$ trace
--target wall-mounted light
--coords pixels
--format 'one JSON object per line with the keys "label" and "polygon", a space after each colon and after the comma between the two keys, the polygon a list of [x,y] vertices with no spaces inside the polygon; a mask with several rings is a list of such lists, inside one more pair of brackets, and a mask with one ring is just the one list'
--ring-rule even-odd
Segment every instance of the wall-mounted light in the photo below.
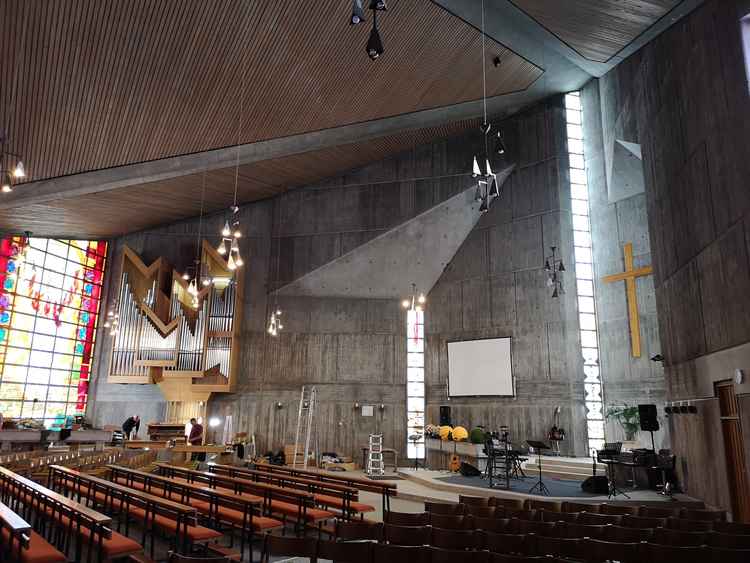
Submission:
{"label": "wall-mounted light", "polygon": [[385,410],[385,406],[382,402],[379,406],[379,409],[381,412]]}
{"label": "wall-mounted light", "polygon": [[277,409],[282,409],[283,407],[283,403],[279,401],[280,402],[277,402],[275,406],[276,406]]}
{"label": "wall-mounted light", "polygon": [[356,410],[360,408],[360,403],[355,401],[353,408]]}

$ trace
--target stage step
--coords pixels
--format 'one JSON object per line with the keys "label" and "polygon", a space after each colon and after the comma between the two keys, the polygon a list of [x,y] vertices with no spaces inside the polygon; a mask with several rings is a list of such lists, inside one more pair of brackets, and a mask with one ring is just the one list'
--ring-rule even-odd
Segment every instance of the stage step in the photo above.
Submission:
{"label": "stage step", "polygon": [[[582,481],[592,475],[592,467],[590,462],[582,458],[581,460],[551,456],[542,456],[542,474],[549,477]],[[531,476],[538,474],[537,460],[536,456],[530,455],[528,460],[522,466],[525,473]],[[604,470],[604,466],[597,466],[597,474],[603,474]]]}

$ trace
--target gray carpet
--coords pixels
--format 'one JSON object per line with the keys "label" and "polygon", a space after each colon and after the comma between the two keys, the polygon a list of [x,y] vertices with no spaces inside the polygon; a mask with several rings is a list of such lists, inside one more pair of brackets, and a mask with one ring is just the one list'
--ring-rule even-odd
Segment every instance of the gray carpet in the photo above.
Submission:
{"label": "gray carpet", "polygon": [[[581,489],[581,481],[557,479],[549,477],[544,477],[543,482],[549,490],[550,496],[565,497],[578,497],[585,498],[599,496],[585,492]],[[437,479],[455,485],[476,487],[481,488],[489,488],[488,480],[478,477],[467,477],[459,474],[446,477],[441,477]],[[529,493],[529,490],[538,482],[538,477],[528,477],[521,479],[510,479],[510,490],[514,492],[523,493]],[[533,494],[541,496],[536,490]],[[506,490],[504,489],[495,487],[496,490]]]}

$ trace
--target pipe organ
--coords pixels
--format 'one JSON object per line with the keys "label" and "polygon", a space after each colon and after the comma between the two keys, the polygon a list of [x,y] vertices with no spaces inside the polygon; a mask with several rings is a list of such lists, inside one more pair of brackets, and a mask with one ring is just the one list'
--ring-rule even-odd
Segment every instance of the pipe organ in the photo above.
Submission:
{"label": "pipe organ", "polygon": [[229,270],[226,260],[204,240],[202,247],[201,262],[206,282],[200,286],[197,296],[190,294],[188,282],[161,257],[147,267],[137,254],[126,247],[123,254],[120,284],[117,300],[118,327],[113,339],[109,381],[116,383],[159,383],[164,391],[179,383],[181,397],[174,400],[185,400],[185,385],[189,384],[197,396],[208,397],[207,393],[233,391],[239,346],[239,323],[243,285],[243,270]]}

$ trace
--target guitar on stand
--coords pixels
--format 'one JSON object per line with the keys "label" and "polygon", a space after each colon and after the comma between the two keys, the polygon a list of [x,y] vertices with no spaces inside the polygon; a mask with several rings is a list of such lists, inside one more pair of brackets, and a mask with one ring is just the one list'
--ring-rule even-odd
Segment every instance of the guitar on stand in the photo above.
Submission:
{"label": "guitar on stand", "polygon": [[453,442],[454,447],[454,451],[450,459],[449,464],[449,470],[454,473],[459,472],[461,464],[460,460],[456,453],[456,442]]}
{"label": "guitar on stand", "polygon": [[551,450],[550,455],[556,456],[560,456],[560,442],[565,440],[565,430],[560,427],[559,417],[561,408],[557,406],[554,411],[553,418],[553,425],[548,432],[547,437],[551,445]]}

